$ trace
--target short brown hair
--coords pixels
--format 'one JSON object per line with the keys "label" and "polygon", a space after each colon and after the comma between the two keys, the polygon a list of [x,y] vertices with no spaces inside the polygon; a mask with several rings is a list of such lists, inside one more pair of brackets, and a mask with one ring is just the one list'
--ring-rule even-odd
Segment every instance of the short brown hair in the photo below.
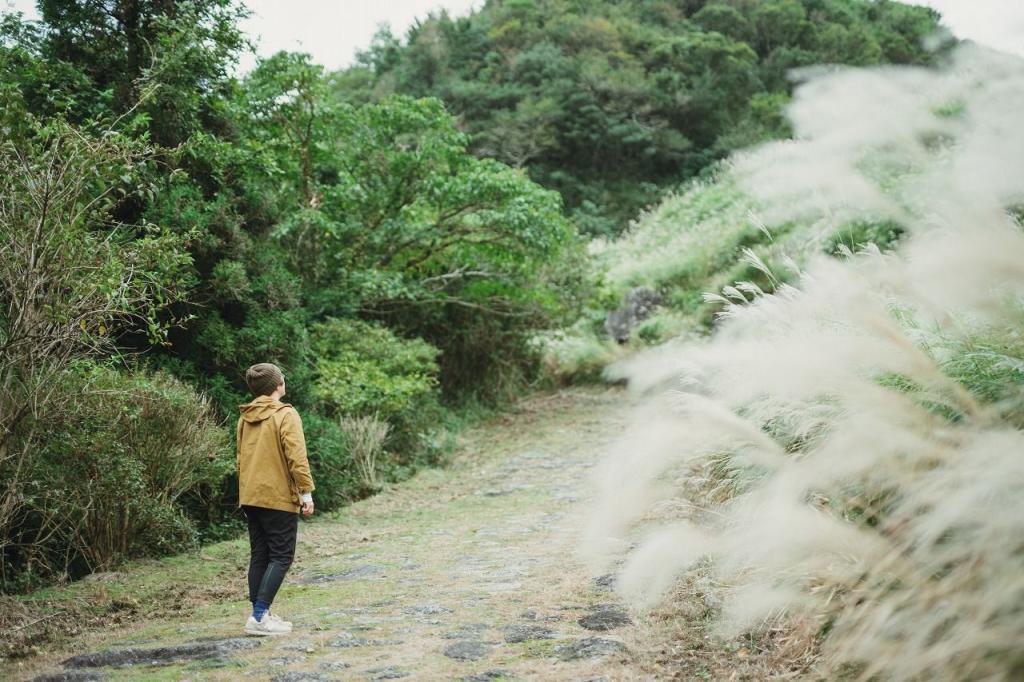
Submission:
{"label": "short brown hair", "polygon": [[284,377],[282,372],[276,365],[269,363],[258,363],[248,368],[245,375],[245,381],[251,392],[256,396],[269,395],[275,391],[277,387],[284,382]]}

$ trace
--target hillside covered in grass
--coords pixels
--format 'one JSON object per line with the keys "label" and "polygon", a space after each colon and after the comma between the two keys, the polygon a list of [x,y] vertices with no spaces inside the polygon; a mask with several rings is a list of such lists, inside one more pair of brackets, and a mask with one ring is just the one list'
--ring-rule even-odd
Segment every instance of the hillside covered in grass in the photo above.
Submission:
{"label": "hillside covered in grass", "polygon": [[[809,216],[772,222],[773,208],[759,200],[746,181],[745,152],[719,164],[707,178],[688,182],[655,206],[641,213],[622,236],[612,240],[595,239],[589,246],[595,294],[582,316],[567,329],[539,334],[534,341],[542,350],[546,370],[555,382],[587,381],[614,378],[604,370],[619,360],[663,343],[702,338],[715,330],[718,315],[733,304],[744,303],[798,281],[805,266],[819,257],[844,258],[863,249],[887,250],[896,246],[906,230],[892,219],[852,213]],[[658,296],[659,304],[638,320],[623,343],[614,341],[607,325],[610,313],[623,305],[632,290],[650,290]],[[879,179],[888,183],[894,171],[878,169]]]}

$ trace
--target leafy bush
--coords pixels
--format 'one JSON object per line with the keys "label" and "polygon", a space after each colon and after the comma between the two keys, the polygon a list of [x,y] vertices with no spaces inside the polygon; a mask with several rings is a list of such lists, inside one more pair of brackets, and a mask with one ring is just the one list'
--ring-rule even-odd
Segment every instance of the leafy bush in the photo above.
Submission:
{"label": "leafy bush", "polygon": [[[304,307],[312,318],[370,316],[408,337],[420,337],[442,350],[440,380],[446,398],[499,395],[491,386],[510,384],[532,373],[537,359],[524,351],[529,332],[551,325],[575,305],[582,259],[574,226],[562,215],[560,196],[533,183],[526,174],[492,159],[475,158],[468,150],[469,140],[438,99],[394,97],[356,107],[328,97],[329,77],[304,54],[280,53],[260,64],[243,85],[238,125],[243,147],[271,171],[256,177],[273,203],[271,239],[287,254],[283,260],[300,276]],[[223,266],[215,275],[219,288],[234,291],[244,283]]]}
{"label": "leafy bush", "polygon": [[442,409],[439,402],[437,350],[421,339],[402,339],[381,325],[350,319],[330,319],[312,326],[311,346],[315,355],[315,394],[320,412],[332,418],[375,416],[390,423],[392,430],[385,444],[391,460],[382,462],[384,467],[407,466],[424,456],[433,457],[425,445]]}
{"label": "leafy bush", "polygon": [[59,121],[45,122],[21,113],[16,103],[8,107],[12,92],[4,87],[0,93],[0,126],[9,132],[0,145],[0,384],[0,540],[0,555],[20,551],[8,545],[20,527],[18,519],[27,512],[23,479],[37,454],[40,418],[50,411],[65,371],[75,361],[113,350],[121,336],[134,335],[156,345],[165,341],[169,328],[178,322],[167,309],[184,297],[192,284],[189,258],[178,235],[150,226],[126,226],[117,222],[118,207],[130,198],[128,188],[144,174],[151,149],[110,130],[95,135]]}
{"label": "leafy bush", "polygon": [[370,491],[366,490],[355,466],[345,436],[336,418],[327,418],[314,411],[303,411],[302,418],[310,466],[316,485],[315,499],[318,507],[324,511],[340,508],[346,504],[366,496]]}
{"label": "leafy bush", "polygon": [[331,319],[313,326],[311,347],[317,359],[316,395],[329,412],[358,416],[377,414],[389,419],[414,409],[417,404],[436,399],[438,365],[435,360],[439,351],[420,339],[402,340],[384,326],[351,319]]}
{"label": "leafy bush", "polygon": [[127,558],[180,552],[196,544],[196,518],[203,516],[205,504],[220,491],[220,483],[235,469],[226,431],[217,424],[209,402],[184,384],[162,372],[151,375],[124,373],[105,366],[81,362],[63,375],[55,397],[33,425],[32,456],[27,460],[22,489],[24,507],[12,527],[3,530],[15,538],[4,553],[4,587],[29,585],[55,575],[75,578],[89,572],[108,569]]}
{"label": "leafy bush", "polygon": [[545,379],[558,387],[574,383],[599,381],[605,368],[622,354],[610,338],[598,338],[593,332],[576,329],[554,332],[536,336],[533,341],[542,357],[542,365]]}

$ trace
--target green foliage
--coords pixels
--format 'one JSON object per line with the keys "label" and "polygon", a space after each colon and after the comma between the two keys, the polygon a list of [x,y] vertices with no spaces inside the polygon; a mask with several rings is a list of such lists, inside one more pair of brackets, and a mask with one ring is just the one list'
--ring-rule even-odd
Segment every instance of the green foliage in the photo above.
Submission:
{"label": "green foliage", "polygon": [[464,18],[435,15],[411,28],[404,43],[384,30],[360,57],[360,63],[335,77],[332,88],[339,100],[365,103],[394,93],[441,98],[464,122],[475,154],[527,169],[532,179],[562,194],[566,211],[587,235],[618,235],[638,210],[659,200],[661,190],[674,187],[740,147],[790,134],[780,115],[793,85],[786,75],[791,68],[816,64],[928,63],[932,58],[921,43],[938,28],[936,12],[899,3],[858,0],[772,0],[765,2],[628,3],[624,2],[552,0],[545,2],[491,2]]}
{"label": "green foliage", "polygon": [[[227,70],[245,44],[236,22],[247,13],[233,0],[193,0],[185,2],[158,0],[108,0],[90,1],[40,0],[39,7],[46,29],[37,47],[49,63],[63,64],[78,72],[79,86],[64,96],[76,97],[80,89],[88,99],[106,98],[106,107],[89,112],[91,117],[118,114],[136,108],[145,118],[147,131],[155,143],[171,146],[182,142],[214,118],[227,81]],[[142,93],[147,90],[153,95],[139,102]]]}
{"label": "green foliage", "polygon": [[714,31],[738,41],[749,44],[753,43],[757,36],[755,25],[737,9],[730,5],[713,2],[705,5],[692,16],[690,20],[706,31]]}
{"label": "green foliage", "polygon": [[420,402],[436,400],[438,366],[436,362],[437,350],[420,339],[401,340],[385,327],[356,320],[330,319],[314,326],[312,349],[317,359],[316,396],[327,408],[329,414],[364,415],[376,414],[386,420],[417,411]]}
{"label": "green foliage", "polygon": [[[602,377],[602,370],[622,354],[608,352],[604,320],[607,312],[618,307],[629,289],[642,286],[660,292],[664,303],[653,315],[638,324],[626,349],[653,345],[710,331],[729,296],[749,298],[777,291],[781,285],[796,283],[801,273],[798,269],[812,258],[825,254],[838,257],[864,249],[870,243],[884,250],[895,247],[905,230],[892,221],[852,221],[837,229],[829,222],[790,222],[766,229],[759,220],[760,205],[741,189],[729,164],[721,164],[710,178],[689,183],[655,207],[642,214],[627,233],[612,242],[595,242],[592,249],[600,282],[594,308],[560,334],[539,336],[537,342],[543,351],[545,377],[556,382],[591,381]],[[724,298],[717,294],[727,288],[729,295]]]}
{"label": "green foliage", "polygon": [[14,14],[5,14],[0,19],[0,92],[4,110],[10,115],[5,117],[5,126],[10,126],[10,137],[28,134],[28,123],[21,116],[30,111],[43,116],[62,114],[73,120],[88,119],[109,107],[110,93],[100,91],[93,87],[86,75],[66,61],[42,58],[43,32],[37,25],[23,22]]}
{"label": "green foliage", "polygon": [[536,360],[525,349],[528,331],[552,325],[572,311],[583,281],[583,255],[572,225],[562,216],[559,196],[532,183],[525,174],[491,159],[476,159],[468,153],[468,140],[438,100],[395,97],[358,107],[324,98],[329,83],[306,56],[282,53],[262,63],[245,84],[243,106],[259,113],[241,123],[247,145],[271,172],[264,195],[275,196],[272,237],[289,255],[291,269],[302,274],[304,306],[315,318],[373,316],[407,336],[420,336],[442,350],[441,381],[448,398],[467,392],[493,396],[491,384],[514,383],[527,376]]}
{"label": "green foliage", "polygon": [[1018,429],[1024,428],[1024,340],[1020,334],[1021,311],[1017,309],[1016,319],[1010,318],[1007,326],[990,330],[987,334],[967,338],[951,350],[942,361],[942,370],[985,403],[993,406],[1001,418]]}
{"label": "green foliage", "polygon": [[[541,347],[529,340],[585,315],[579,328],[601,328],[601,304],[618,299],[627,286],[650,283],[684,308],[657,315],[639,333],[650,342],[689,326],[693,289],[730,270],[743,247],[771,248],[745,219],[748,202],[723,184],[679,214],[695,225],[680,231],[670,219],[672,201],[652,212],[655,232],[688,232],[672,243],[687,250],[684,263],[663,257],[664,243],[631,236],[603,256],[595,268],[577,232],[612,235],[642,206],[657,204],[666,188],[708,169],[734,148],[789,134],[780,112],[788,104],[786,69],[827,59],[861,64],[888,61],[922,62],[930,58],[917,46],[936,16],[919,8],[854,0],[773,0],[771,3],[489,2],[481,11],[458,20],[443,14],[418,23],[403,42],[384,31],[345,73],[328,74],[305,55],[280,52],[240,81],[229,74],[244,41],[236,22],[246,11],[235,0],[41,1],[42,23],[0,19],[0,127],[5,131],[1,207],[18,228],[0,248],[23,248],[29,225],[43,224],[63,249],[36,274],[41,282],[63,273],[65,285],[36,288],[11,265],[22,262],[5,254],[0,330],[12,320],[42,320],[48,325],[30,338],[63,333],[58,360],[27,374],[4,355],[0,418],[21,421],[42,387],[62,385],[68,363],[82,357],[102,358],[121,348],[142,354],[153,379],[82,368],[67,380],[68,392],[105,385],[140,402],[155,394],[183,396],[166,372],[208,394],[221,419],[249,399],[241,376],[248,364],[268,360],[284,367],[291,400],[303,412],[321,507],[330,509],[369,492],[355,473],[339,417],[377,414],[392,426],[382,457],[383,477],[397,480],[443,454],[448,405],[492,404],[536,380],[541,359],[557,346],[577,367],[565,375],[592,375],[616,350],[600,342]],[[67,439],[90,452],[77,471],[94,489],[67,489],[64,501],[39,488],[30,511],[7,504],[29,470],[49,482],[67,446],[25,423],[0,425],[32,467],[12,467],[11,443],[0,440],[0,510],[19,509],[25,532],[13,543],[0,536],[0,546],[23,576],[64,562],[73,575],[125,556],[172,549],[229,531],[234,480],[196,465],[204,480],[169,502],[130,502],[115,499],[117,490],[154,490],[149,434],[162,410],[209,422],[169,397],[153,398],[152,414],[84,398],[52,406]],[[77,505],[96,511],[99,527],[121,528],[122,546],[70,523]],[[39,291],[47,298],[41,316],[12,315],[12,292]],[[56,187],[56,196],[72,199],[39,222],[33,190]],[[61,560],[44,540],[59,537],[72,550]],[[114,472],[96,473],[101,451]],[[61,184],[37,181],[62,168]],[[3,531],[20,528],[10,516],[0,518]]]}
{"label": "green foliage", "polygon": [[410,299],[436,303],[461,301],[459,294],[475,291],[468,283],[485,279],[489,294],[466,301],[489,307],[503,290],[518,296],[539,265],[557,258],[573,238],[571,226],[560,216],[557,196],[536,187],[522,174],[493,161],[473,159],[466,151],[467,140],[438,101],[395,98],[357,108],[323,101],[324,80],[305,56],[282,53],[263,63],[247,82],[247,100],[255,111],[248,139],[254,150],[267,156],[274,188],[281,193],[274,236],[283,243],[291,243],[297,269],[304,274],[313,309],[330,314],[379,307]]}
{"label": "green foliage", "polygon": [[437,349],[420,339],[402,339],[383,326],[353,319],[329,319],[313,326],[311,346],[315,360],[315,394],[320,412],[335,419],[354,416],[375,416],[389,423],[391,427],[386,446],[389,456],[382,464],[386,467],[406,467],[415,462],[433,462],[439,454],[434,445],[441,408],[439,403]]}
{"label": "green foliage", "polygon": [[[40,420],[65,408],[61,392],[69,366],[85,358],[113,352],[120,338],[130,334],[160,347],[172,327],[186,321],[167,310],[186,295],[193,284],[190,256],[182,249],[182,237],[151,225],[126,226],[117,220],[118,206],[136,195],[130,190],[147,172],[150,149],[111,130],[97,136],[57,120],[44,122],[15,110],[0,110],[0,127],[12,116],[21,117],[7,129],[17,131],[0,144],[0,344],[0,509],[0,555],[5,566],[11,555],[11,571],[31,577],[36,568],[49,575],[64,568],[54,563],[53,547],[35,547],[48,542],[53,532],[72,532],[79,519],[45,488],[35,497],[25,497],[34,482],[35,468],[56,432]],[[92,563],[107,561],[110,540],[98,547]],[[0,589],[17,579],[0,566]],[[35,507],[38,499],[54,501],[55,507]],[[69,543],[86,535],[60,536]],[[73,552],[85,553],[85,546],[71,545]],[[135,470],[123,474],[135,480]]]}
{"label": "green foliage", "polygon": [[892,249],[904,234],[905,230],[903,226],[891,221],[872,222],[868,221],[855,221],[837,230],[829,239],[826,248],[829,253],[836,254],[844,250],[855,253],[869,245],[873,245],[883,250]]}
{"label": "green foliage", "polygon": [[23,464],[27,472],[21,484],[24,505],[11,527],[3,529],[13,539],[4,550],[4,587],[23,586],[61,574],[74,579],[90,571],[107,569],[128,558],[177,552],[195,545],[195,519],[202,518],[225,477],[235,468],[224,429],[220,428],[208,401],[168,374],[131,374],[87,362],[79,364],[64,375],[56,397],[32,424],[32,456]]}
{"label": "green foliage", "polygon": [[591,330],[585,330],[575,327],[567,331],[560,331],[537,336],[533,341],[543,359],[544,378],[556,386],[600,381],[604,369],[621,355],[612,340]]}
{"label": "green foliage", "polygon": [[303,416],[303,427],[311,469],[314,473],[317,488],[315,495],[317,507],[324,511],[340,508],[346,504],[359,499],[367,494],[352,459],[345,437],[338,424],[337,419],[325,417],[316,412],[306,412]]}
{"label": "green foliage", "polygon": [[[108,193],[94,214],[110,213],[112,219],[87,236],[100,247],[119,246],[132,255],[130,271],[153,282],[154,303],[142,311],[144,333],[113,327],[110,319],[84,320],[86,333],[113,347],[147,351],[146,366],[165,369],[207,392],[224,418],[249,397],[241,379],[246,366],[258,361],[277,362],[289,377],[289,397],[313,425],[310,454],[326,471],[322,490],[329,506],[364,493],[343,471],[349,464],[345,441],[331,420],[343,414],[376,411],[393,423],[388,463],[392,477],[437,460],[445,444],[434,425],[442,421],[438,386],[453,400],[469,395],[494,398],[530,375],[536,359],[526,346],[528,333],[571,315],[584,281],[581,246],[556,194],[534,185],[523,171],[469,154],[469,140],[438,100],[399,97],[360,106],[337,102],[330,90],[337,85],[304,55],[282,53],[264,61],[241,83],[227,74],[242,41],[234,22],[241,12],[231,1],[136,3],[106,0],[101,3],[43,3],[44,22],[36,27],[5,17],[0,38],[4,124],[13,139],[30,140],[41,135],[25,121],[62,115],[88,129],[113,125],[127,141],[142,139],[158,143],[145,160],[110,179],[102,163],[96,175],[83,174],[93,191]],[[113,260],[110,268],[96,270],[104,283],[99,292],[124,292],[114,277],[124,264]],[[309,329],[320,321],[320,336],[335,334],[334,346],[312,348]],[[361,327],[355,316],[374,318],[412,340],[407,342],[382,327]],[[223,517],[213,509],[204,518],[213,533]],[[218,493],[229,506],[234,493],[227,484]],[[379,342],[378,348],[361,345],[363,332]],[[382,44],[375,58],[386,61],[388,48]],[[431,342],[442,351],[440,368]],[[188,302],[176,294],[190,289]]]}

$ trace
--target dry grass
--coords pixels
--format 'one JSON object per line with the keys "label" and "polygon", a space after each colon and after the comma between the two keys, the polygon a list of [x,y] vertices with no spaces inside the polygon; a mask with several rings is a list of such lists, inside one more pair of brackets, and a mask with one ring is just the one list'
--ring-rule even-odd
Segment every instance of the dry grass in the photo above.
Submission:
{"label": "dry grass", "polygon": [[1020,406],[986,402],[972,387],[1019,382],[1021,373],[1011,361],[992,366],[985,382],[951,373],[968,349],[994,338],[1012,359],[1024,344],[1019,332],[1024,313],[1024,233],[1007,211],[1024,199],[1024,132],[1015,122],[1024,100],[1024,61],[966,49],[946,71],[911,69],[845,72],[824,77],[799,91],[793,113],[801,141],[767,148],[739,165],[776,220],[820,219],[823,213],[849,218],[861,211],[905,225],[909,238],[894,255],[872,250],[845,260],[812,262],[798,288],[782,286],[776,295],[727,289],[725,322],[713,343],[670,347],[632,363],[626,371],[634,385],[678,389],[659,406],[641,413],[601,473],[606,492],[591,529],[590,546],[596,555],[625,556],[620,591],[641,607],[694,599],[685,582],[710,570],[716,604],[707,634],[726,644],[747,636],[773,673],[864,679],[1017,679],[1024,667],[1018,643],[1024,628],[1024,434],[1011,418]]}
{"label": "dry grass", "polygon": [[391,428],[389,423],[381,419],[377,415],[357,416],[359,417],[344,416],[339,419],[339,425],[346,438],[354,462],[361,480],[371,490],[377,490],[381,487],[378,475],[378,461]]}

